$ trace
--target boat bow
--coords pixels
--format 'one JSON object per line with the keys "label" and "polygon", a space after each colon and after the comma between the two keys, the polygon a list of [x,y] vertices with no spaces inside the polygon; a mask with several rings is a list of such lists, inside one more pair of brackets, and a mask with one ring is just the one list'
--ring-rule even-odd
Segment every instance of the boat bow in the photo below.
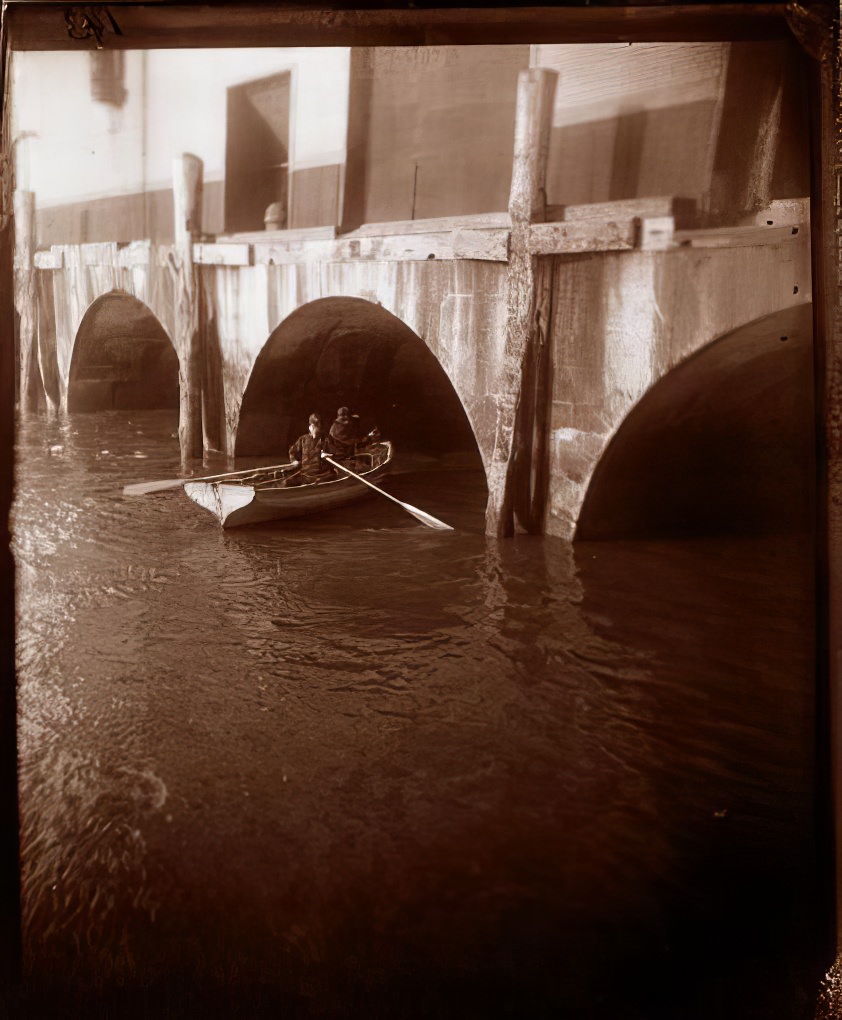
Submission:
{"label": "boat bow", "polygon": [[223,482],[185,482],[184,487],[185,493],[196,503],[214,514],[223,526],[231,514],[251,504],[255,496],[255,490],[252,486],[244,485],[228,484]]}

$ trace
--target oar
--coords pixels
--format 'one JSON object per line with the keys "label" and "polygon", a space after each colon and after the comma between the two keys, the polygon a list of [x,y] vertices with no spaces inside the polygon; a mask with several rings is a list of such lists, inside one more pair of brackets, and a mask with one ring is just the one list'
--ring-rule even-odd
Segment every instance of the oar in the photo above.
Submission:
{"label": "oar", "polygon": [[266,470],[275,470],[290,466],[286,464],[275,465],[258,468],[251,468],[236,472],[229,472],[216,475],[193,478],[176,478],[130,484],[123,487],[123,495],[142,495],[177,488],[188,482],[209,482],[222,480],[229,477],[238,477]]}
{"label": "oar", "polygon": [[362,482],[380,494],[396,503],[428,527],[441,530],[454,530],[451,526],[419,509],[399,500],[387,492],[381,489],[363,477],[355,473],[334,460],[326,454],[322,454],[324,460],[340,470]]}

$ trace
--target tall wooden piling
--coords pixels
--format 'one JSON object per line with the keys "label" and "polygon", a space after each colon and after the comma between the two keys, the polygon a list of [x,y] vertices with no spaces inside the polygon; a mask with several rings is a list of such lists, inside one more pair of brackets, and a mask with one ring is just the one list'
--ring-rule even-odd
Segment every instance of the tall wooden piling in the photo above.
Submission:
{"label": "tall wooden piling", "polygon": [[486,532],[506,537],[516,530],[534,530],[536,518],[540,517],[541,461],[546,451],[546,393],[537,391],[546,389],[547,329],[551,288],[540,281],[541,272],[529,246],[530,223],[544,221],[546,212],[546,177],[551,121],[557,74],[549,69],[531,68],[520,73],[516,104],[514,150],[509,206],[511,225],[508,267],[507,330],[502,392],[497,395],[498,414],[493,453],[489,470],[489,498],[486,522]]}
{"label": "tall wooden piling", "polygon": [[18,355],[17,360],[18,404],[22,413],[30,410],[37,398],[35,383],[36,360],[37,302],[34,260],[35,242],[35,193],[30,191],[15,190],[13,198],[15,243],[14,254],[14,299],[18,320]]}
{"label": "tall wooden piling", "polygon": [[174,341],[179,360],[180,405],[179,436],[182,461],[203,456],[202,415],[202,381],[204,366],[197,272],[193,260],[193,243],[201,232],[203,177],[203,163],[197,156],[187,153],[173,158],[174,233],[176,238],[170,263],[174,274],[173,289],[175,333]]}

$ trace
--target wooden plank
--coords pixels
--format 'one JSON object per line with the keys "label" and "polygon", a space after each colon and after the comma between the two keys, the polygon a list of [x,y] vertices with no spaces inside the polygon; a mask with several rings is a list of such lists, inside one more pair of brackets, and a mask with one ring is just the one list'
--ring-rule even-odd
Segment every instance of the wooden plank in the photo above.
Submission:
{"label": "wooden plank", "polygon": [[179,389],[180,393],[178,433],[182,463],[186,464],[190,458],[201,458],[203,451],[203,431],[202,398],[204,359],[203,343],[204,333],[199,321],[201,305],[193,259],[193,248],[196,238],[201,235],[201,202],[204,168],[201,158],[189,153],[183,153],[172,160],[174,244],[168,253],[170,281],[173,287],[173,343],[179,358]]}
{"label": "wooden plank", "polygon": [[52,249],[41,251],[37,251],[34,256],[34,264],[36,269],[51,270],[60,269],[62,263],[60,251],[56,251]]}
{"label": "wooden plank", "polygon": [[642,218],[638,220],[637,237],[637,244],[640,249],[646,251],[664,251],[674,246],[675,222],[673,216],[658,216],[660,217]]}
{"label": "wooden plank", "polygon": [[[104,43],[114,49],[254,46],[357,45],[435,45],[554,42],[726,41],[740,39],[788,39],[784,3],[751,4],[647,5],[620,7],[530,7],[430,9],[425,10],[385,8],[360,10],[338,9],[336,3],[306,9],[302,3],[294,8],[257,3],[176,5],[124,3],[110,7],[111,24],[100,18]],[[75,39],[69,34],[64,3],[11,3],[5,11],[12,48],[23,50],[77,50],[98,45],[94,31],[87,35],[84,23],[77,27]]]}
{"label": "wooden plank", "polygon": [[533,255],[540,255],[625,250],[634,249],[636,240],[636,221],[632,218],[616,221],[589,220],[569,223],[544,223],[531,225],[529,242],[530,250]]}
{"label": "wooden plank", "polygon": [[798,225],[808,223],[810,218],[810,198],[804,197],[802,198],[782,199],[772,201],[767,208],[760,210],[752,216],[751,223],[758,225],[769,226]]}
{"label": "wooden plank", "polygon": [[118,263],[116,242],[100,242],[96,243],[88,243],[81,245],[81,261],[83,266],[114,266]]}
{"label": "wooden plank", "polygon": [[193,246],[193,261],[197,264],[233,266],[248,266],[252,264],[252,246],[247,243],[218,243],[196,242]]}
{"label": "wooden plank", "polygon": [[308,242],[299,241],[254,243],[254,263],[276,265],[313,262],[376,261],[412,261],[468,259],[504,262],[508,256],[508,230],[470,230],[466,231],[446,231],[423,234],[396,234],[380,237],[365,237],[345,236],[334,241]]}
{"label": "wooden plank", "polygon": [[443,257],[443,245],[440,235],[420,235],[404,236],[399,235],[385,237],[345,239],[337,243],[335,250],[340,259],[361,259],[371,261],[417,261],[432,260]]}
{"label": "wooden plank", "polygon": [[120,267],[130,268],[149,264],[151,257],[151,241],[147,240],[137,240],[119,248],[118,253],[118,259]]}
{"label": "wooden plank", "polygon": [[455,230],[452,236],[453,258],[492,261],[508,261],[509,237],[510,233],[508,229],[493,229],[481,230],[472,228]]}
{"label": "wooden plank", "polygon": [[457,230],[461,231],[511,227],[511,217],[507,211],[498,212],[400,221],[363,224],[353,230],[342,235],[344,237],[356,237],[438,232],[443,231]]}
{"label": "wooden plank", "polygon": [[565,222],[598,219],[617,221],[633,217],[650,218],[673,217],[685,228],[691,227],[696,213],[696,200],[674,196],[654,196],[595,203],[564,206],[550,206],[547,219],[560,220]]}
{"label": "wooden plank", "polygon": [[808,225],[802,223],[779,226],[758,226],[730,227],[675,231],[674,240],[676,246],[699,248],[708,247],[735,247],[810,241]]}
{"label": "wooden plank", "polygon": [[320,226],[315,227],[270,231],[266,230],[217,235],[213,243],[238,243],[242,242],[252,244],[268,242],[272,243],[301,240],[333,240],[336,236],[336,226]]}
{"label": "wooden plank", "polygon": [[263,240],[254,242],[252,246],[253,265],[278,265],[335,261],[335,242],[328,240],[316,240],[308,242],[284,239],[275,241]]}

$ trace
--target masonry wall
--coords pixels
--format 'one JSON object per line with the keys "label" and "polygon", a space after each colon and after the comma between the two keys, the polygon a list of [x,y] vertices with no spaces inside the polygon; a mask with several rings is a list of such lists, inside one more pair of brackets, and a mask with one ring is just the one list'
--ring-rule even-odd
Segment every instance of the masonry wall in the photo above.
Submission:
{"label": "masonry wall", "polygon": [[811,273],[808,235],[804,231],[782,244],[615,254],[555,260],[551,333],[553,372],[550,448],[550,493],[544,530],[550,534],[572,538],[592,475],[609,442],[634,407],[658,380],[697,351],[735,329],[776,311],[811,301]]}
{"label": "masonry wall", "polygon": [[229,448],[233,452],[242,397],[255,361],[270,335],[291,312],[319,298],[333,296],[362,298],[392,313],[420,337],[445,369],[470,421],[483,459],[488,461],[492,451],[497,418],[497,395],[501,388],[505,341],[507,268],[505,262],[437,261],[383,263],[363,261],[345,263],[203,269],[204,286],[213,299],[222,361]]}

